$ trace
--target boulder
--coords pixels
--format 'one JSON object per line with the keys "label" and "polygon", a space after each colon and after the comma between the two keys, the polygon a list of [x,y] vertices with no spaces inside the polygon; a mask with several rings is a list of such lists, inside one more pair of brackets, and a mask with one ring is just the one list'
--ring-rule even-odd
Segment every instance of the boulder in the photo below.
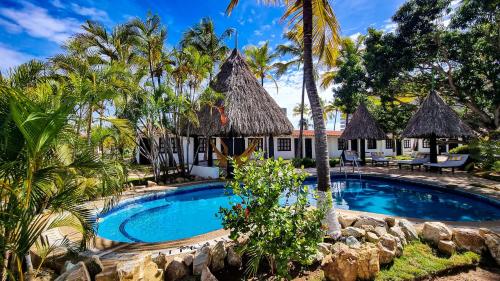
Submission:
{"label": "boulder", "polygon": [[378,238],[380,239],[377,245],[379,249],[379,260],[380,264],[387,264],[392,262],[396,254],[396,250],[397,246],[396,240],[392,235],[386,234]]}
{"label": "boulder", "polygon": [[201,275],[203,268],[210,265],[210,248],[207,244],[200,249],[196,251],[193,262],[193,274],[196,275]]}
{"label": "boulder", "polygon": [[380,240],[377,234],[373,232],[366,232],[365,239],[367,241],[372,243],[376,243]]}
{"label": "boulder", "polygon": [[210,269],[214,272],[216,272],[224,268],[224,263],[227,253],[223,241],[218,241],[211,250],[211,258]]}
{"label": "boulder", "polygon": [[500,236],[495,234],[484,234],[485,242],[489,252],[499,266],[500,266]]}
{"label": "boulder", "polygon": [[57,278],[56,277],[55,281],[91,281],[91,278],[87,269],[84,262],[81,261],[74,266],[70,268],[65,272]]}
{"label": "boulder", "polygon": [[355,222],[353,226],[356,227],[360,228],[364,225],[370,225],[374,227],[379,227],[377,226],[385,227],[386,225],[385,221],[381,219],[373,218],[374,217],[360,216]]}
{"label": "boulder", "polygon": [[362,228],[364,230],[367,232],[372,231],[370,232],[374,232],[375,229],[376,228],[371,225],[363,225]]}
{"label": "boulder", "polygon": [[356,249],[360,248],[361,247],[361,243],[353,236],[350,236],[346,238],[345,244],[351,248]]}
{"label": "boulder", "polygon": [[454,242],[449,240],[440,240],[438,244],[438,249],[441,253],[446,255],[450,255],[454,254],[456,250],[456,246]]}
{"label": "boulder", "polygon": [[153,181],[148,180],[147,183],[146,187],[147,186],[148,187],[152,187],[157,186],[157,183]]}
{"label": "boulder", "polygon": [[162,269],[166,269],[165,268],[167,264],[167,259],[165,254],[160,252],[159,251],[158,255],[152,258],[152,261],[157,264],[158,268]]}
{"label": "boulder", "polygon": [[334,252],[331,254],[326,256],[323,260],[321,266],[324,272],[324,275],[327,280],[334,281],[356,281],[357,277],[357,256],[356,251],[350,248],[346,245],[341,243],[337,243],[333,246]]}
{"label": "boulder", "polygon": [[396,226],[389,228],[388,233],[400,239],[401,242],[403,246],[407,245],[406,237],[404,233],[400,227]]}
{"label": "boulder", "polygon": [[163,276],[164,271],[163,269],[159,269],[157,265],[157,264],[152,261],[150,255],[149,257],[149,261],[145,262],[143,265],[143,279],[141,280],[159,281],[163,281],[164,279],[164,274]]}
{"label": "boulder", "polygon": [[379,250],[374,244],[370,243],[365,243],[357,252],[357,276],[358,280],[373,280],[376,276],[380,270],[379,257]]}
{"label": "boulder", "polygon": [[375,226],[374,231],[379,237],[384,235],[387,234],[387,230],[386,227],[376,227]]}
{"label": "boulder", "polygon": [[403,245],[401,241],[398,237],[393,236],[396,241],[396,250],[395,254],[397,258],[398,257],[402,256],[403,252]]}
{"label": "boulder", "polygon": [[85,264],[90,276],[91,276],[92,280],[94,280],[95,276],[100,273],[104,270],[104,267],[99,257],[100,256],[94,255],[88,259],[84,261]]}
{"label": "boulder", "polygon": [[401,219],[400,221],[399,219],[398,225],[401,229],[405,235],[405,237],[408,243],[409,242],[414,240],[418,240],[418,234],[414,224],[405,219]]}
{"label": "boulder", "polygon": [[396,219],[393,217],[385,217],[384,220],[390,228],[391,227],[392,227],[396,225]]}
{"label": "boulder", "polygon": [[200,280],[203,281],[218,281],[216,277],[212,274],[207,266],[205,266],[202,271]]}
{"label": "boulder", "polygon": [[141,280],[160,281],[164,279],[163,270],[158,268],[158,266],[152,259],[150,254],[145,255],[141,255],[124,262],[119,262],[115,264],[114,268],[98,274],[95,278],[96,281],[132,281]]}
{"label": "boulder", "polygon": [[423,239],[432,243],[436,245],[442,240],[451,240],[452,236],[452,231],[444,224],[440,222],[425,222],[423,227],[422,234],[421,234]]}
{"label": "boulder", "polygon": [[232,267],[239,268],[242,266],[242,259],[240,255],[235,251],[234,246],[229,246],[227,249],[227,259],[228,265]]}
{"label": "boulder", "polygon": [[166,280],[173,281],[179,280],[189,274],[189,267],[184,264],[183,259],[179,257],[175,257],[166,267],[165,270],[165,274]]}
{"label": "boulder", "polygon": [[325,256],[331,253],[331,250],[332,244],[328,243],[323,243],[323,242],[318,244],[318,251],[324,255]]}
{"label": "boulder", "polygon": [[347,237],[352,236],[356,238],[361,238],[365,236],[366,231],[360,228],[352,227],[347,227],[341,230],[342,237],[343,236]]}
{"label": "boulder", "polygon": [[357,219],[357,217],[352,215],[344,214],[339,214],[338,219],[339,223],[340,223],[342,228],[345,228],[353,225],[353,224]]}
{"label": "boulder", "polygon": [[457,249],[462,250],[471,251],[480,254],[486,249],[484,238],[480,234],[478,230],[463,228],[453,228],[453,242],[455,242]]}
{"label": "boulder", "polygon": [[189,268],[193,264],[194,256],[193,254],[188,254],[184,256],[182,260],[185,265]]}

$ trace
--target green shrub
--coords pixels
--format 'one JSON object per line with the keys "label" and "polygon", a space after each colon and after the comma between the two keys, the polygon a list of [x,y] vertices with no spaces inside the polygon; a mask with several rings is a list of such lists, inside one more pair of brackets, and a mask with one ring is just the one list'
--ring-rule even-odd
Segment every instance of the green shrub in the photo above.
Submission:
{"label": "green shrub", "polygon": [[[260,161],[252,161],[241,167],[235,167],[234,180],[227,186],[236,197],[229,208],[221,208],[218,214],[222,217],[224,229],[230,229],[230,238],[235,240],[243,236],[248,237],[247,242],[238,246],[237,250],[249,258],[246,267],[246,274],[253,276],[258,272],[260,264],[264,261],[268,262],[271,272],[278,276],[277,280],[289,279],[289,266],[293,261],[302,265],[311,264],[319,242],[325,233],[321,223],[325,215],[325,210],[316,208],[308,208],[308,188],[301,185],[305,177],[305,173],[298,173],[290,163],[281,159],[275,160],[269,159],[265,160],[260,154],[255,157]],[[282,200],[288,203],[285,207],[281,204]]]}
{"label": "green shrub", "polygon": [[337,158],[331,158],[329,161],[329,166],[331,167],[335,167],[338,163],[339,165],[339,159]]}
{"label": "green shrub", "polygon": [[500,155],[500,141],[483,139],[473,141],[467,145],[460,146],[450,150],[450,153],[457,154],[469,154],[472,162],[477,164],[478,167],[486,171],[495,170],[496,160],[497,155]]}
{"label": "green shrub", "polygon": [[493,171],[495,172],[500,173],[500,161],[495,161],[493,167]]}
{"label": "green shrub", "polygon": [[302,167],[307,168],[311,168],[316,166],[315,160],[314,160],[310,158],[293,158],[292,161],[294,167],[296,168],[300,168]]}

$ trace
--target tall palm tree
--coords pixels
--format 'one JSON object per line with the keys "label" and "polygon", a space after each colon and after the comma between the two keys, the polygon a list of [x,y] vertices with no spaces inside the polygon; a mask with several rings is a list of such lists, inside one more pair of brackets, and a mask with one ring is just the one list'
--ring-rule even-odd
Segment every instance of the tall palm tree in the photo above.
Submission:
{"label": "tall palm tree", "polygon": [[[160,66],[162,65],[164,40],[166,40],[167,32],[165,27],[161,25],[160,17],[157,15],[148,14],[145,21],[138,18],[133,19],[128,23],[128,27],[134,30],[135,37],[137,38],[136,48],[140,55],[144,60],[144,64],[148,67],[150,75],[151,83],[154,92],[156,93],[157,87],[156,87],[154,78],[160,74],[161,70]],[[160,86],[158,82],[158,87]]]}
{"label": "tall palm tree", "polygon": [[247,47],[244,51],[246,56],[246,60],[253,74],[261,81],[261,85],[264,86],[264,79],[269,79],[275,82],[277,88],[276,80],[274,78],[271,73],[275,68],[272,62],[278,55],[277,53],[272,53],[269,47],[269,42],[267,41],[261,46],[251,46]]}
{"label": "tall palm tree", "polygon": [[[229,49],[223,41],[231,37],[235,30],[231,28],[224,30],[219,36],[215,31],[215,26],[211,18],[206,17],[193,27],[187,30],[183,35],[181,42],[182,47],[192,46],[198,50],[201,54],[209,56],[214,63],[214,67],[226,58],[227,54],[229,53]],[[211,81],[214,73],[212,68],[209,74],[209,81]]]}
{"label": "tall palm tree", "polygon": [[[309,128],[309,121],[311,116],[311,112],[310,107],[306,104],[298,103],[292,110],[293,117],[294,116],[300,116],[299,125],[302,129],[308,130]],[[301,142],[298,143],[300,143],[299,147],[302,147]],[[302,153],[300,153],[300,157],[302,158]]]}
{"label": "tall palm tree", "polygon": [[[337,54],[337,50],[339,39],[339,27],[334,13],[328,1],[322,0],[266,0],[265,3],[270,4],[286,4],[287,8],[284,14],[284,18],[290,18],[290,24],[302,35],[304,50],[304,72],[306,88],[312,112],[315,132],[315,141],[316,163],[318,182],[318,191],[325,192],[330,190],[329,160],[325,122],[323,118],[323,112],[314,77],[313,56],[313,39],[317,42],[324,42],[324,44],[316,44],[318,55],[329,57],[333,61]],[[331,204],[327,214],[328,233],[337,237],[339,226],[332,206]],[[239,1],[237,0],[231,0],[225,12],[229,14]],[[326,200],[323,195],[322,201]]]}

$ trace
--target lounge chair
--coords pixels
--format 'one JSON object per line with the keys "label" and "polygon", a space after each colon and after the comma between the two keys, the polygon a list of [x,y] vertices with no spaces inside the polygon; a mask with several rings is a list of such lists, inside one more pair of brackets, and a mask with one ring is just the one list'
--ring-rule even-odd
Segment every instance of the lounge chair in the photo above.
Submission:
{"label": "lounge chair", "polygon": [[467,154],[450,154],[447,159],[443,162],[437,163],[428,163],[424,164],[426,171],[430,168],[434,167],[438,169],[440,173],[442,173],[442,169],[445,168],[451,168],[453,174],[455,169],[455,168],[459,168],[464,166],[466,163],[468,159],[469,155]]}
{"label": "lounge chair", "polygon": [[401,170],[403,165],[409,165],[412,171],[416,165],[417,166],[420,168],[423,164],[430,162],[430,155],[425,153],[418,153],[414,159],[408,160],[402,160],[396,161],[396,162]]}
{"label": "lounge chair", "polygon": [[380,163],[383,165],[385,165],[389,166],[389,158],[384,157],[384,153],[382,152],[371,152],[371,162],[372,166],[373,166]]}

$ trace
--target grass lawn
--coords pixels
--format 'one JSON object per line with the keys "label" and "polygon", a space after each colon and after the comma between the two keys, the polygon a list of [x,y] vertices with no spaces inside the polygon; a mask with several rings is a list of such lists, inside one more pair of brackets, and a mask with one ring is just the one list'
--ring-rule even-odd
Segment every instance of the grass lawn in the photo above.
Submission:
{"label": "grass lawn", "polygon": [[481,260],[479,255],[471,252],[459,253],[449,257],[441,257],[436,255],[433,249],[429,246],[420,242],[416,242],[405,246],[403,256],[395,259],[393,264],[386,268],[382,268],[376,279],[378,281],[384,281],[389,280],[393,281],[400,280],[410,280],[417,278],[436,274],[443,271],[454,268],[476,264]]}

